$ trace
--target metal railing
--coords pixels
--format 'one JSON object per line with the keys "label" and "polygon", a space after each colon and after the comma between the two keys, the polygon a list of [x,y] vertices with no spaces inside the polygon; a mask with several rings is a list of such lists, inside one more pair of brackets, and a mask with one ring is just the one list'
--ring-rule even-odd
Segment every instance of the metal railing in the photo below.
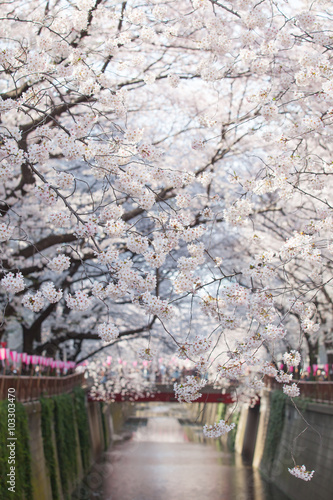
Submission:
{"label": "metal railing", "polygon": [[77,373],[61,377],[33,376],[0,376],[0,400],[7,399],[8,395],[8,389],[15,389],[15,399],[18,401],[25,402],[39,399],[42,396],[51,396],[70,392],[74,387],[83,385],[84,381],[84,373]]}
{"label": "metal railing", "polygon": [[[312,381],[294,380],[300,390],[300,396],[306,398],[312,399],[314,401],[321,403],[328,403],[333,404],[333,381]],[[277,389],[281,389],[281,384],[276,381],[273,377],[265,376],[265,386],[272,390]]]}
{"label": "metal railing", "polygon": [[[106,396],[105,394],[88,394],[88,400],[93,401],[103,401],[109,398],[111,400],[118,402],[124,401],[145,402],[177,402],[177,399],[175,395],[173,384],[161,384],[157,383],[144,390],[139,394],[129,392],[125,394],[117,393],[110,393]],[[223,389],[222,387],[218,388],[211,385],[207,385],[200,390],[201,397],[194,401],[200,404],[200,402],[209,403],[221,403],[230,404],[234,402],[232,391],[239,385],[237,384],[229,384],[231,385]]]}

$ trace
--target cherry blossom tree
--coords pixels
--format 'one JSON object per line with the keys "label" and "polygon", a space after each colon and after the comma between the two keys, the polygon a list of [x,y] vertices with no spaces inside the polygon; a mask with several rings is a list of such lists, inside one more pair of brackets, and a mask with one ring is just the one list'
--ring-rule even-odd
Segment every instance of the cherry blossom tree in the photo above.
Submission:
{"label": "cherry blossom tree", "polygon": [[[88,341],[100,339],[107,343],[94,348],[94,352],[124,336],[144,337],[142,347],[150,358],[150,345],[168,340],[176,352],[201,366],[214,366],[218,375],[228,379],[246,376],[254,365],[259,374],[272,373],[283,383],[291,381],[290,373],[277,373],[275,364],[285,351],[306,353],[306,342],[313,361],[319,332],[325,333],[327,346],[331,340],[332,284],[332,115],[333,111],[332,2],[301,0],[291,5],[284,0],[190,0],[164,1],[70,0],[39,1],[9,0],[1,3],[1,142],[0,147],[1,209],[0,238],[1,244],[2,334],[21,328],[25,351],[52,352],[70,345],[72,358],[77,358]],[[185,392],[177,388],[180,399],[196,393],[201,380],[189,380]],[[257,392],[263,380],[248,378],[247,385]],[[283,390],[292,397],[298,395],[292,385]]]}

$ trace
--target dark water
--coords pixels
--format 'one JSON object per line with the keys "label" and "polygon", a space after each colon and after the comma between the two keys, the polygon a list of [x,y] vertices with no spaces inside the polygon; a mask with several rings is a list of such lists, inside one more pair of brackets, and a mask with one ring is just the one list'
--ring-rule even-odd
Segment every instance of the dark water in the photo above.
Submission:
{"label": "dark water", "polygon": [[180,424],[187,421],[186,409],[180,405],[155,405],[140,407],[125,426],[129,439],[115,444],[106,455],[106,461],[98,466],[86,479],[86,487],[77,498],[85,499],[120,500],[288,500],[286,496],[278,490],[273,489],[262,480],[258,472],[243,464],[240,457],[225,450],[219,450],[216,444],[199,442],[202,438],[202,427],[194,425],[190,427]]}

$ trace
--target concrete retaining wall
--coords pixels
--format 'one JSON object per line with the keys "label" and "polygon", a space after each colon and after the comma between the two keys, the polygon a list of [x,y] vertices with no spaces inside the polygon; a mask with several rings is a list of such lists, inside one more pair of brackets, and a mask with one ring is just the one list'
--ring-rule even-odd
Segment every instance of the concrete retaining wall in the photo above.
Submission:
{"label": "concrete retaining wall", "polygon": [[[332,482],[333,468],[333,406],[318,404],[309,404],[303,415],[305,422],[293,405],[289,403],[286,407],[283,431],[279,447],[276,452],[270,480],[286,493],[291,500],[328,500],[333,498]],[[316,470],[313,478],[310,482],[305,482],[290,475],[287,469],[294,466],[291,455],[292,451],[298,465],[305,465],[308,470]]]}
{"label": "concrete retaining wall", "polygon": [[[260,469],[269,481],[276,485],[292,500],[326,500],[333,498],[332,489],[333,457],[333,405],[308,403],[301,416],[291,402],[287,402],[285,410],[284,423],[280,441],[274,452],[273,468],[268,472],[262,460],[269,426],[270,406],[269,391],[265,390],[261,398],[260,408],[250,409],[245,406],[242,407],[238,426],[235,447],[237,452],[247,457],[254,467]],[[129,403],[116,403],[112,404],[89,402],[87,408],[91,448],[90,464],[97,461],[114,436],[120,432],[124,422],[131,412],[133,406]],[[30,437],[30,446],[32,461],[32,471],[34,495],[32,500],[52,500],[51,488],[44,456],[43,442],[41,432],[41,410],[39,402],[25,404],[27,412]],[[218,420],[218,404],[193,403],[190,408],[199,425],[210,424]],[[306,465],[307,469],[316,471],[311,482],[304,482],[290,475],[287,468],[293,468],[292,452],[298,465]],[[82,479],[84,472],[82,467],[80,451],[78,447],[78,458],[79,472],[73,487]],[[60,475],[58,470],[58,485],[61,493]],[[53,431],[53,444],[56,451],[55,435]],[[78,442],[78,432],[76,427],[77,440]]]}
{"label": "concrete retaining wall", "polygon": [[191,416],[194,421],[199,425],[206,425],[204,424],[211,425],[218,421],[218,415],[219,407],[220,403],[200,403],[194,402],[187,405]]}
{"label": "concrete retaining wall", "polygon": [[90,434],[91,452],[91,462],[95,461],[101,454],[104,450],[104,441],[102,419],[101,410],[102,408],[100,402],[89,402],[87,408],[89,427]]}
{"label": "concrete retaining wall", "polygon": [[[124,422],[131,411],[132,406],[128,403],[115,403],[111,404],[95,402],[87,402],[87,409],[91,449],[90,460],[91,465],[97,461],[105,449],[111,443],[115,430],[119,432]],[[45,460],[41,427],[41,404],[37,401],[24,404],[27,413],[28,419],[29,434],[31,457],[33,496],[32,500],[52,500],[52,493],[49,475]],[[84,474],[81,457],[80,448],[78,444],[77,451],[78,474],[71,486],[73,492],[83,479]],[[60,500],[64,500],[61,485],[54,429],[52,429],[52,434],[53,446],[55,451],[56,467]],[[77,443],[79,443],[78,429],[75,423],[75,428]]]}
{"label": "concrete retaining wall", "polygon": [[[235,449],[238,453],[248,457],[252,455],[252,466],[259,469],[267,480],[271,482],[281,490],[292,500],[328,500],[333,498],[332,487],[333,461],[333,405],[312,403],[308,403],[305,410],[298,411],[288,399],[286,403],[283,428],[280,440],[276,448],[273,452],[273,465],[270,471],[264,462],[263,457],[269,425],[270,407],[269,391],[265,390],[261,398],[260,409],[256,421],[252,410],[244,406],[242,409],[237,432]],[[316,470],[313,479],[308,482],[303,481],[294,477],[288,472],[288,468],[293,468],[292,453],[297,465],[305,465],[308,470]],[[301,399],[295,401],[301,409],[303,404]],[[253,439],[253,433],[256,433],[256,440]]]}
{"label": "concrete retaining wall", "polygon": [[34,402],[28,403],[25,406],[27,412],[30,444],[31,460],[32,482],[34,495],[34,499],[52,499],[51,486],[49,479],[46,465],[44,455],[43,443],[41,427],[41,406],[39,402]]}

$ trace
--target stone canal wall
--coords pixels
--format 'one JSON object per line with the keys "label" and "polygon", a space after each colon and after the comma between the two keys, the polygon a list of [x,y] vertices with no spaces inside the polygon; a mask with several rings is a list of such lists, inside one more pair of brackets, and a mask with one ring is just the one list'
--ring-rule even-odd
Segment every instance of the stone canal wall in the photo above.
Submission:
{"label": "stone canal wall", "polygon": [[[88,401],[81,389],[81,393],[62,395],[22,404],[19,404],[27,424],[27,451],[17,448],[17,454],[24,453],[29,463],[27,468],[29,475],[23,479],[29,482],[29,495],[18,493],[12,497],[32,500],[68,500],[74,491],[80,491],[82,480],[89,476],[89,471],[107,449],[118,432],[120,432],[123,424],[132,411],[132,403],[105,403]],[[0,484],[2,494],[7,495],[7,487],[4,474],[0,480],[5,482]],[[0,455],[6,465],[5,449],[0,448]],[[93,481],[95,475],[90,474]],[[1,498],[10,498],[3,495]]]}
{"label": "stone canal wall", "polygon": [[[295,398],[296,407],[278,391],[266,391],[261,399],[260,407],[256,410],[242,407],[236,438],[236,451],[244,456],[254,467],[259,469],[265,478],[279,488],[292,500],[326,500],[333,498],[332,489],[333,457],[333,405],[316,403],[299,398]],[[292,456],[293,455],[297,465],[305,465],[308,470],[316,470],[313,479],[308,483],[292,476],[287,470],[294,467]]]}
{"label": "stone canal wall", "polygon": [[[194,403],[189,406],[193,421],[200,426],[216,422],[222,418],[235,422],[237,431],[233,431],[223,438],[224,443],[245,458],[247,462],[260,471],[266,479],[282,490],[292,500],[327,500],[332,498],[331,478],[333,471],[333,405],[316,403],[299,398],[295,399],[297,408],[279,391],[265,390],[261,398],[260,405],[253,408],[244,407],[230,415],[231,406],[220,403]],[[28,500],[66,500],[80,485],[84,486],[87,479],[95,482],[95,475],[89,471],[121,431],[125,421],[132,412],[133,403],[115,403],[109,404],[89,401],[82,395],[65,395],[52,398],[53,405],[47,414],[49,403],[42,400],[24,404],[29,442],[31,471],[30,480],[33,493]],[[308,470],[316,470],[312,481],[304,482],[290,475],[287,469],[293,467],[292,453],[298,465],[305,465]],[[65,441],[65,450],[58,433],[66,434],[66,422],[70,421],[71,442]],[[72,455],[66,466],[71,468],[71,474],[64,475],[64,461],[67,453]],[[70,415],[63,418],[61,427],[61,412],[68,412],[68,404],[72,407]],[[52,447],[54,457],[46,456]],[[75,468],[71,467],[71,462],[76,462]],[[203,439],[202,431],[198,439]]]}
{"label": "stone canal wall", "polygon": [[35,498],[52,498],[51,485],[48,476],[47,468],[44,456],[43,441],[41,427],[41,406],[39,402],[35,402],[27,403],[25,406],[28,417],[28,423],[30,442],[31,463],[32,481],[32,485]]}

